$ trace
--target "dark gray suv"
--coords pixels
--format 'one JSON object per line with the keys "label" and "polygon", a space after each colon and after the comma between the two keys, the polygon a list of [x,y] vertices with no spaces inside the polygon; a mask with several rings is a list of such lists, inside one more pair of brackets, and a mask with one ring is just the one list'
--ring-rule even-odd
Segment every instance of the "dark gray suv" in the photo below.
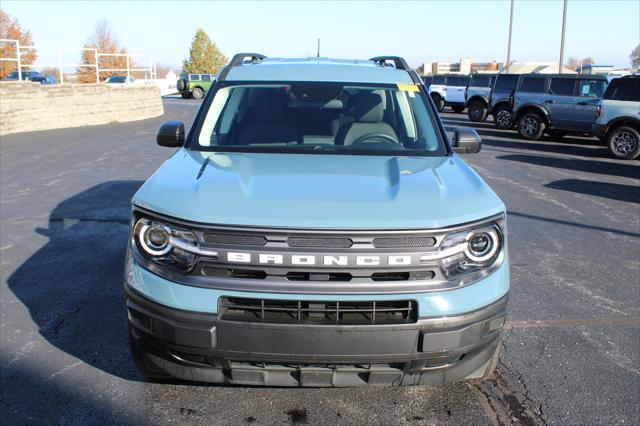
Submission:
{"label": "dark gray suv", "polygon": [[495,126],[500,129],[511,129],[514,125],[512,114],[513,100],[513,96],[517,86],[520,74],[498,74],[493,83],[490,94],[488,112],[492,114]]}
{"label": "dark gray suv", "polygon": [[551,74],[528,74],[520,77],[514,97],[513,112],[519,133],[524,139],[539,140],[545,132],[553,138],[560,138],[568,133],[586,135],[591,135],[597,104],[602,97],[607,87],[607,80],[605,76],[591,75]]}

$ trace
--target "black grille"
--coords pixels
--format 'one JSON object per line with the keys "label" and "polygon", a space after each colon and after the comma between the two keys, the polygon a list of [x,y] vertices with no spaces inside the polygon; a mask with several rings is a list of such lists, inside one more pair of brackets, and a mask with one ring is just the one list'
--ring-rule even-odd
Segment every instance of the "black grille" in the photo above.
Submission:
{"label": "black grille", "polygon": [[329,273],[319,272],[314,273],[308,272],[289,272],[286,274],[286,278],[291,281],[339,281],[346,282],[352,280],[352,275],[349,273],[341,273],[327,272]]}
{"label": "black grille", "polygon": [[425,280],[429,280],[435,277],[435,273],[432,271],[413,271],[409,272],[387,272],[373,273],[370,278],[374,281],[404,281]]}
{"label": "black grille", "polygon": [[233,245],[263,246],[267,243],[267,239],[263,236],[246,235],[238,234],[229,234],[209,233],[205,233],[203,237],[204,241],[208,243],[218,244]]}
{"label": "black grille", "polygon": [[294,237],[289,237],[287,242],[290,247],[308,247],[331,248],[347,248],[351,247],[353,243],[351,239],[347,238],[316,238]]}
{"label": "black grille", "polygon": [[228,278],[260,279],[265,279],[267,275],[265,271],[261,270],[245,269],[225,268],[209,267],[205,266],[202,270],[205,276]]}
{"label": "black grille", "polygon": [[379,248],[394,248],[417,247],[433,247],[437,241],[434,237],[426,236],[409,236],[407,237],[380,237],[373,240],[374,247]]}
{"label": "black grille", "polygon": [[412,300],[390,301],[358,301],[354,302],[277,300],[238,298],[220,298],[218,318],[230,321],[287,324],[361,325],[374,325],[415,323],[417,319],[417,303]]}

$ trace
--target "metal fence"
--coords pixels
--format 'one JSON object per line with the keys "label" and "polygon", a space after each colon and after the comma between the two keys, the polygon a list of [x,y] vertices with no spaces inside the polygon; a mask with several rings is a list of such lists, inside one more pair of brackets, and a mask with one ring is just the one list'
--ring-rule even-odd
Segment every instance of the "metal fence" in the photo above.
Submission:
{"label": "metal fence", "polygon": [[[38,63],[38,67],[50,67],[57,68],[60,76],[60,84],[64,84],[64,76],[63,69],[71,67],[77,68],[82,67],[95,68],[96,83],[100,83],[100,73],[105,72],[121,72],[126,73],[126,77],[130,77],[132,72],[145,72],[145,78],[156,79],[156,67],[150,54],[103,53],[99,52],[96,48],[55,46],[28,46],[20,45],[20,40],[8,39],[0,39],[0,43],[13,43],[17,47],[15,48],[16,56],[11,58],[1,57],[0,61],[16,62],[17,71],[19,80],[22,80],[22,69],[27,66],[22,65],[21,57],[23,52],[31,50],[36,50],[40,51],[45,50],[57,52],[58,63]],[[95,63],[64,63],[62,59],[62,53],[65,51],[77,51],[81,52],[88,51],[93,52]],[[100,68],[100,57],[126,57],[126,68]],[[143,58],[147,65],[146,67],[131,67],[132,58]]]}

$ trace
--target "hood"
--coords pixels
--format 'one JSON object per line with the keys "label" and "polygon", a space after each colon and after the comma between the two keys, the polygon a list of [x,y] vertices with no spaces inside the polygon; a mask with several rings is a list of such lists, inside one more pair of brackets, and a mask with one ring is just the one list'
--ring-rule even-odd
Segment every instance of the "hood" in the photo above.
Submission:
{"label": "hood", "polygon": [[159,213],[186,220],[210,224],[316,228],[372,229],[438,228],[472,221],[503,212],[504,205],[491,189],[456,155],[449,157],[403,157],[311,154],[217,153],[190,151],[182,148],[161,166],[133,197],[134,204]]}

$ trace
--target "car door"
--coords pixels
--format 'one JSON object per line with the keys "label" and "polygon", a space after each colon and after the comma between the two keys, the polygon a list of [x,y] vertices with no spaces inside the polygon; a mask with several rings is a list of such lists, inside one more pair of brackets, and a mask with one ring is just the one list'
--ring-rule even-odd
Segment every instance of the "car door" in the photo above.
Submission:
{"label": "car door", "polygon": [[595,113],[596,107],[603,95],[607,87],[607,83],[605,79],[581,78],[577,80],[576,86],[574,114],[573,113],[572,127],[579,131],[590,132],[593,124],[596,119]]}
{"label": "car door", "polygon": [[465,93],[466,85],[464,84],[465,80],[463,76],[452,76],[447,79],[447,103],[464,104],[465,102]]}
{"label": "car door", "polygon": [[551,127],[562,128],[572,127],[571,122],[573,121],[576,99],[574,95],[576,82],[575,78],[559,77],[552,77],[547,92],[547,96],[544,102],[549,113]]}

